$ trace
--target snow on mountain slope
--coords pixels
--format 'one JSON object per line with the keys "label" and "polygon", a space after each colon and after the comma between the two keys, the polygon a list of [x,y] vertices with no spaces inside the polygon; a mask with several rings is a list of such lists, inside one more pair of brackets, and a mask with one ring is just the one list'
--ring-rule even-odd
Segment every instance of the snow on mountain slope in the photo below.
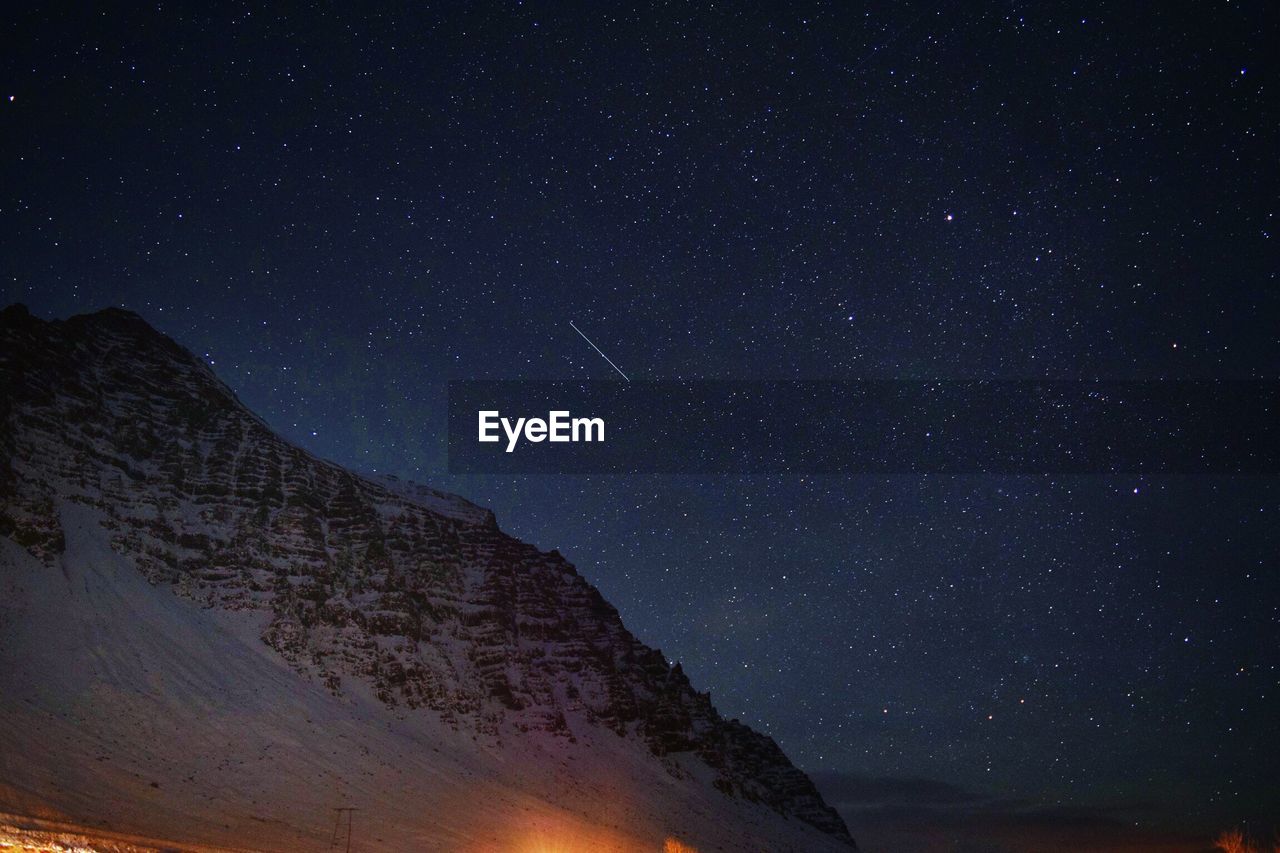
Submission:
{"label": "snow on mountain slope", "polygon": [[352,828],[361,850],[658,850],[668,836],[706,850],[849,850],[844,824],[771,740],[719,715],[678,669],[629,634],[612,608],[563,558],[502,535],[488,512],[454,496],[399,481],[363,479],[290,446],[249,413],[203,364],[128,312],[112,311],[48,323],[12,307],[0,313],[0,379],[11,390],[0,407],[0,811],[35,813],[188,842],[260,849],[322,849],[330,840],[338,807],[356,807]]}

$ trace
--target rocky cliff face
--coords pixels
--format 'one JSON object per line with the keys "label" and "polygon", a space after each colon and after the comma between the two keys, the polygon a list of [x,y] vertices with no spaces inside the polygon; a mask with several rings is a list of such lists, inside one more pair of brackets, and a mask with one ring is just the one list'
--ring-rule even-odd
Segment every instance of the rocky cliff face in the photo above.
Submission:
{"label": "rocky cliff face", "polygon": [[[681,778],[707,780],[725,796],[754,802],[848,842],[846,826],[772,740],[718,714],[706,694],[695,691],[681,670],[628,632],[614,608],[557,552],[545,553],[500,532],[490,512],[455,497],[403,482],[360,477],[289,444],[248,411],[202,362],[131,313],[113,310],[46,323],[15,305],[0,317],[0,533],[52,568],[66,544],[54,503],[68,500],[92,507],[105,518],[113,550],[130,558],[149,582],[212,609],[254,611],[263,615],[261,639],[297,670],[335,694],[370,689],[381,702],[408,713],[434,714],[455,728],[499,745],[523,738],[550,738],[572,743],[587,730],[608,729]],[[706,767],[691,773],[690,756]]]}

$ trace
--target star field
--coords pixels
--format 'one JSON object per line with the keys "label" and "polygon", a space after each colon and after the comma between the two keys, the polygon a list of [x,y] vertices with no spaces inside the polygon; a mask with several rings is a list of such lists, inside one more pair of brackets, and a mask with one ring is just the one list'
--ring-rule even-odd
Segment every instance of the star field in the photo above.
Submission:
{"label": "star field", "polygon": [[[1275,7],[1262,1],[1135,9],[1107,5],[918,3],[870,12],[843,4],[567,6],[515,2],[439,8],[260,10],[248,6],[26,11],[4,22],[0,111],[0,240],[4,296],[48,318],[118,305],[132,309],[210,362],[246,404],[298,445],[345,465],[417,479],[493,507],[503,528],[544,548],[559,548],[617,606],[631,630],[682,665],[721,710],[769,733],[819,782],[865,844],[901,830],[876,809],[910,806],[911,821],[957,820],[975,840],[1009,814],[1026,818],[1019,831],[1052,833],[1065,811],[1106,830],[1203,834],[1243,822],[1270,837],[1280,783],[1272,760],[1280,735],[1279,483],[1263,477],[687,477],[451,477],[445,473],[444,392],[447,379],[618,378],[567,323],[572,319],[632,378],[1275,378],[1280,359]],[[895,799],[873,795],[905,780],[934,780]]]}

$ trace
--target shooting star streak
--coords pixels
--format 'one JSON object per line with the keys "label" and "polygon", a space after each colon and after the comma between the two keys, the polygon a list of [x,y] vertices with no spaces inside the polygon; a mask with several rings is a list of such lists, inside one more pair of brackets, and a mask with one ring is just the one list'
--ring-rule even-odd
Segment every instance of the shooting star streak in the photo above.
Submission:
{"label": "shooting star streak", "polygon": [[628,376],[605,354],[570,320],[569,323],[578,334],[618,372],[625,380],[630,381]]}

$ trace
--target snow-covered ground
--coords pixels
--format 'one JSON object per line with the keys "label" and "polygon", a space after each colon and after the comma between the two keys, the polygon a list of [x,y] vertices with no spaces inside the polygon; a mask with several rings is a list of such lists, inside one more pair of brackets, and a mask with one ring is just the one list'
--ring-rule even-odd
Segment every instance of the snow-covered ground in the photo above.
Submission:
{"label": "snow-covered ground", "polygon": [[[706,768],[692,760],[683,781],[637,753],[633,744],[606,731],[569,740],[552,737],[498,742],[444,725],[432,712],[391,708],[354,684],[338,697],[293,669],[262,641],[263,612],[205,609],[163,585],[152,586],[129,558],[113,551],[97,510],[67,501],[56,508],[66,537],[66,550],[51,569],[9,539],[0,539],[0,811],[70,820],[83,826],[198,844],[269,850],[328,850],[340,808],[351,807],[353,850],[539,851],[659,851],[670,837],[704,850],[848,850],[819,831],[759,806],[721,795],[708,784],[692,784]],[[345,846],[345,818],[338,833]]]}

